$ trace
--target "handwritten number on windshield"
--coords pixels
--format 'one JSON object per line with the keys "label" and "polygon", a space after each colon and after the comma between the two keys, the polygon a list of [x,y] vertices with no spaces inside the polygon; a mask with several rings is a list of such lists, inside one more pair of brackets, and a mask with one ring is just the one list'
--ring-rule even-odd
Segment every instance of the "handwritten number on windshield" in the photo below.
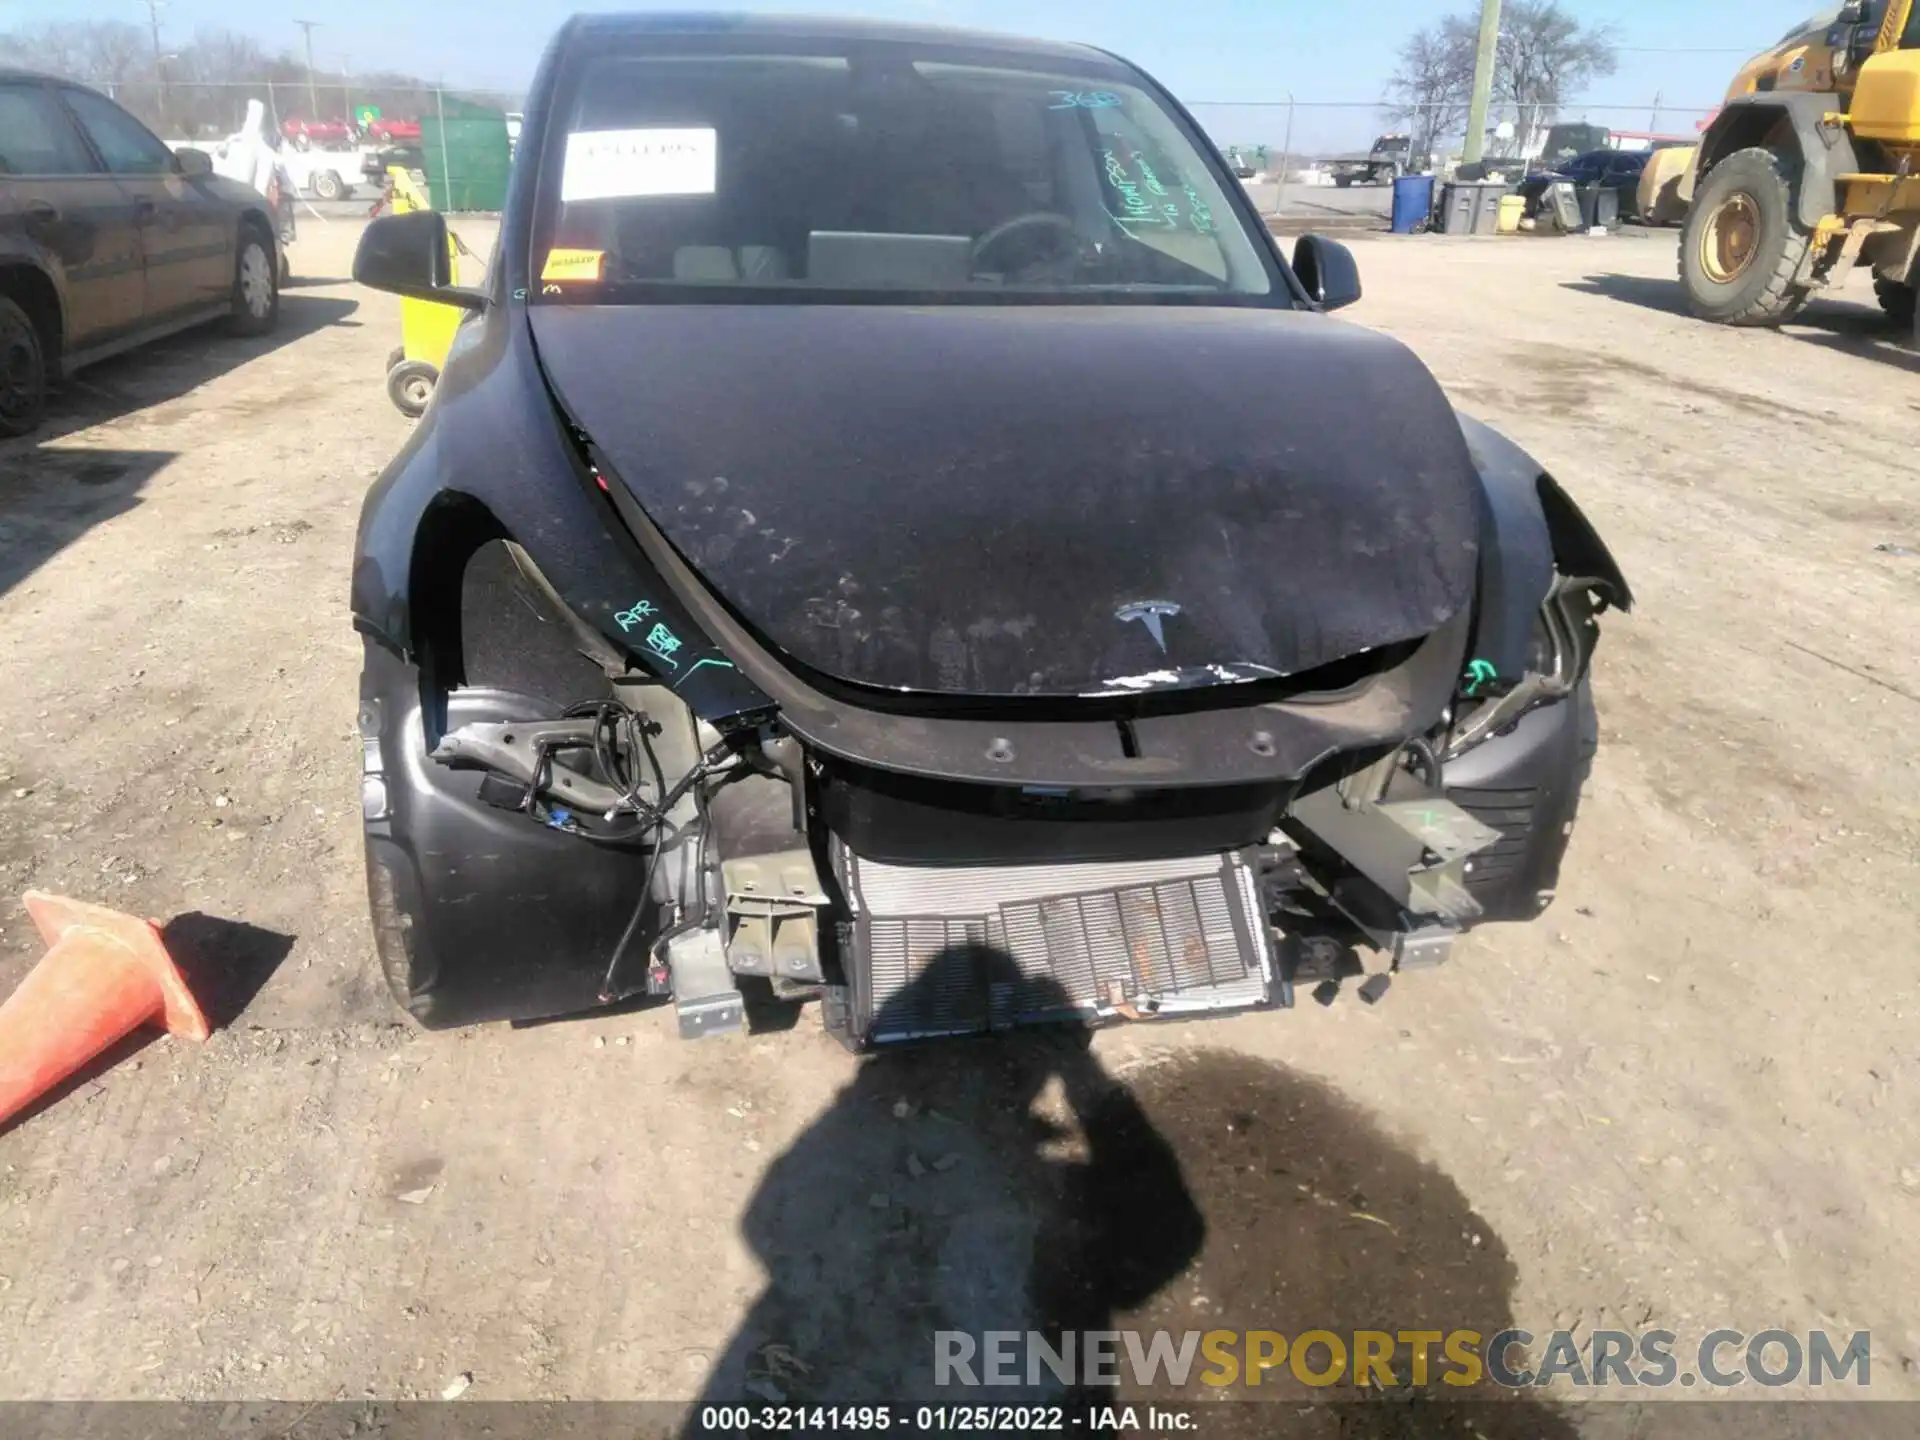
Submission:
{"label": "handwritten number on windshield", "polygon": [[1055,90],[1048,92],[1053,101],[1048,108],[1052,110],[1067,110],[1077,108],[1099,109],[1120,107],[1123,103],[1121,96],[1111,92],[1078,92],[1063,90]]}

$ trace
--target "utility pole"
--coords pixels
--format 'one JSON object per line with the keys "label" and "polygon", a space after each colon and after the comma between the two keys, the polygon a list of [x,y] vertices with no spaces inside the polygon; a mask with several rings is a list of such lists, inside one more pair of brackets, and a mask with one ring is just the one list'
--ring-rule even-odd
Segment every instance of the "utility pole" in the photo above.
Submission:
{"label": "utility pole", "polygon": [[318,122],[320,118],[315,79],[312,38],[312,30],[321,23],[305,20],[294,20],[295,24],[303,29],[305,41],[305,51],[310,110],[308,119],[310,123]]}
{"label": "utility pole", "polygon": [[165,0],[144,0],[149,17],[151,38],[158,89],[159,119],[164,130],[167,124],[167,80],[164,55],[161,44],[159,26],[159,12]]}
{"label": "utility pole", "polygon": [[1482,4],[1475,72],[1462,160],[1463,164],[1479,164],[1483,158],[1486,126],[1496,65],[1502,0],[1482,0]]}
{"label": "utility pole", "polygon": [[1657,91],[1653,101],[1653,110],[1650,119],[1649,129],[1651,133],[1657,134],[1659,130],[1659,120],[1660,110],[1663,98],[1663,92]]}

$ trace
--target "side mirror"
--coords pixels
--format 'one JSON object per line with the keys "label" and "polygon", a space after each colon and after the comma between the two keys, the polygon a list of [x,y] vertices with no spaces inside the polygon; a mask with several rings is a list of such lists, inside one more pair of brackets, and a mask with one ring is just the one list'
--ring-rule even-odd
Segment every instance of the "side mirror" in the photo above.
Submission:
{"label": "side mirror", "polygon": [[357,283],[408,298],[429,300],[475,311],[486,308],[486,297],[482,291],[454,285],[448,233],[443,215],[431,210],[382,215],[369,223],[358,242],[351,275]]}
{"label": "side mirror", "polygon": [[175,152],[175,169],[182,175],[188,177],[210,176],[213,172],[212,160],[205,152],[194,148],[186,148]]}
{"label": "side mirror", "polygon": [[1307,234],[1297,242],[1293,258],[1293,269],[1310,296],[1323,311],[1332,311],[1352,304],[1362,299],[1362,287],[1353,253],[1345,246],[1318,235]]}

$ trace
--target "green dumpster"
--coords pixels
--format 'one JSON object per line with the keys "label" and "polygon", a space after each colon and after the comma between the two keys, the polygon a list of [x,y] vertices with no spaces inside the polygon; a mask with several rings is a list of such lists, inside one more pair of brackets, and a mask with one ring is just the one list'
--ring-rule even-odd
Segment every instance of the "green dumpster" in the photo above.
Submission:
{"label": "green dumpster", "polygon": [[511,162],[505,112],[448,96],[420,120],[424,169],[433,208],[442,212],[469,211],[500,211],[504,205]]}

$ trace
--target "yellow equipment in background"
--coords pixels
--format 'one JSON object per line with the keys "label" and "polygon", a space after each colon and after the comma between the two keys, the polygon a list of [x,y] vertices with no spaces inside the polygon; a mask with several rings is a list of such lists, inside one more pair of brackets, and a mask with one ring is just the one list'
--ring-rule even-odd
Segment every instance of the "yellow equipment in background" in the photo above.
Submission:
{"label": "yellow equipment in background", "polygon": [[[467,312],[456,306],[418,299],[401,298],[402,344],[388,356],[387,389],[390,399],[404,415],[415,419],[424,413],[452,344],[458,325]],[[391,184],[390,207],[397,214],[432,208],[429,198],[403,166],[389,166],[388,173]],[[449,230],[449,265],[457,280],[460,254],[472,254]]]}
{"label": "yellow equipment in background", "polygon": [[1692,146],[1674,146],[1656,150],[1650,154],[1642,171],[1637,198],[1637,212],[1645,224],[1656,226],[1671,226],[1680,224],[1686,213],[1691,190],[1692,174],[1697,148]]}
{"label": "yellow equipment in background", "polygon": [[1680,247],[1680,276],[1689,308],[1700,318],[1733,325],[1777,325],[1795,315],[1820,290],[1839,283],[1859,264],[1872,267],[1879,302],[1896,323],[1915,327],[1920,269],[1920,0],[1851,0],[1825,21],[1811,23],[1744,67],[1693,156],[1689,207]]}

